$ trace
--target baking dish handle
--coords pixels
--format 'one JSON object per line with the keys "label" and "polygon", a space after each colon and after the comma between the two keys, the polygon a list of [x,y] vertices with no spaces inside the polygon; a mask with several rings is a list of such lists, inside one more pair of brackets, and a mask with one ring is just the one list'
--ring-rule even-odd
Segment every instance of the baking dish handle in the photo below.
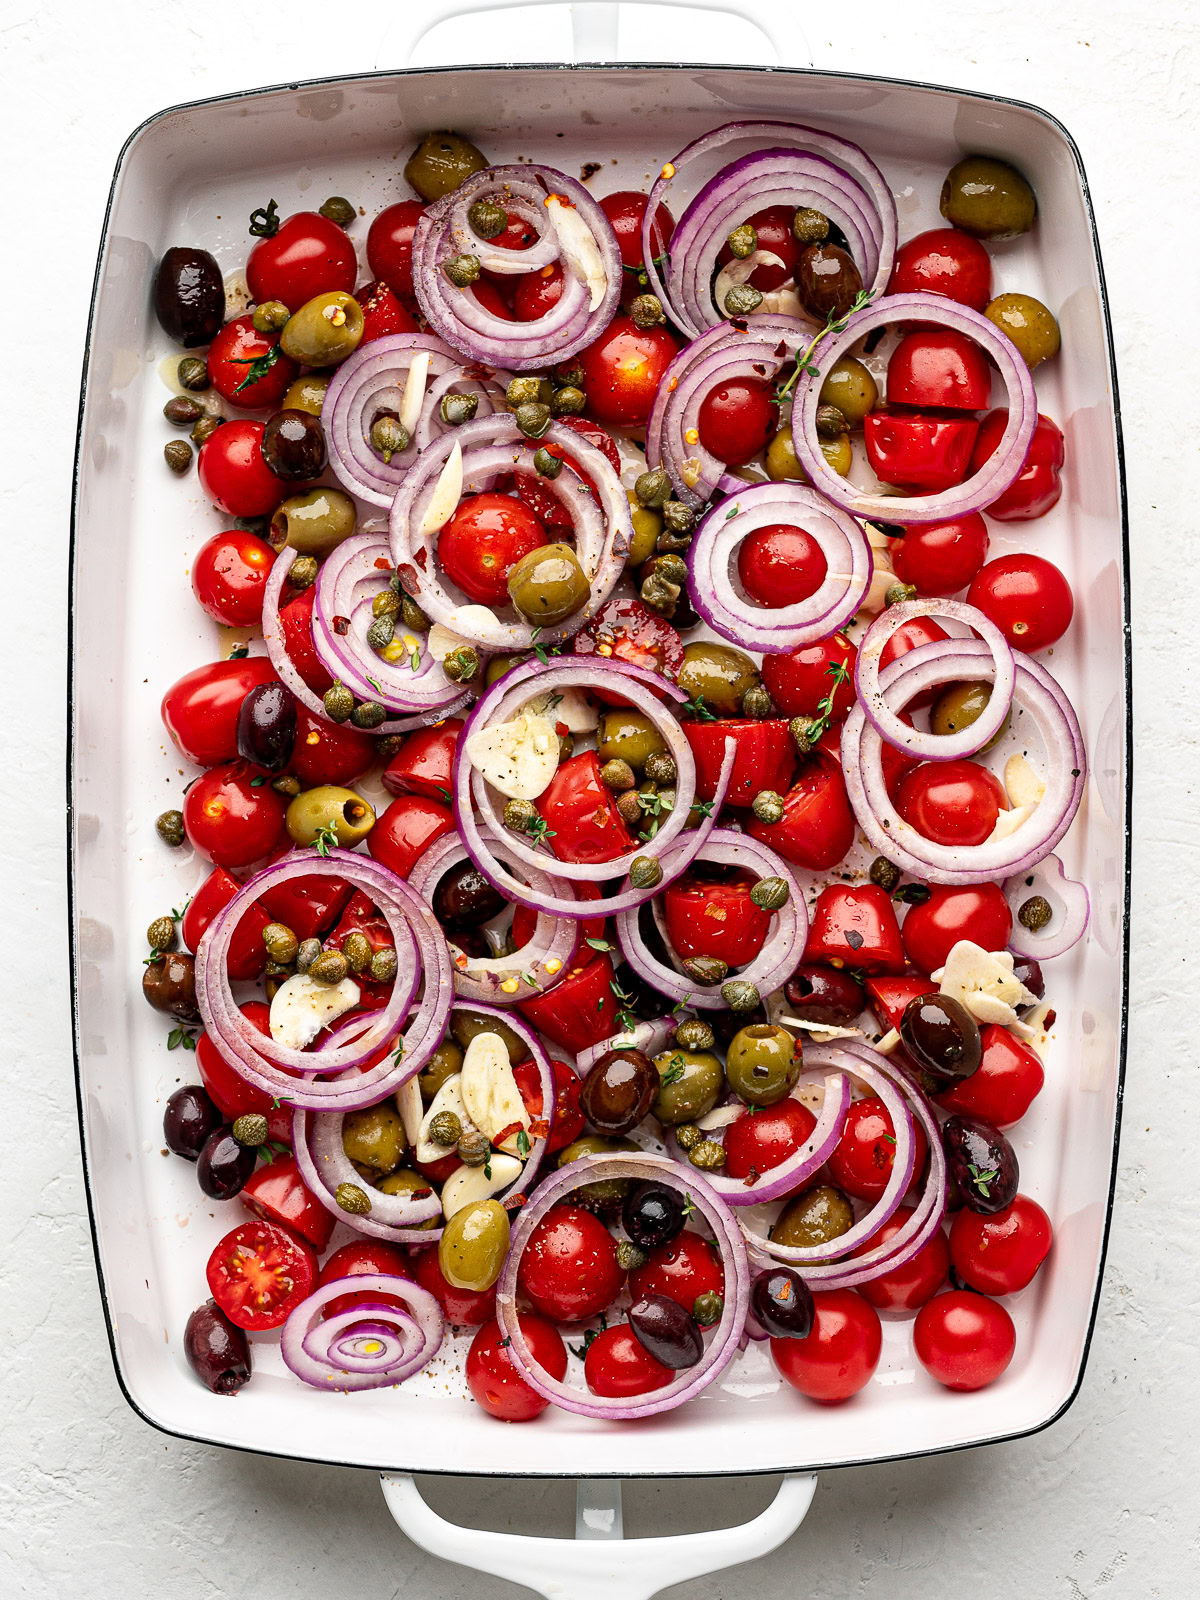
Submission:
{"label": "baking dish handle", "polygon": [[697,1533],[626,1540],[623,1535],[620,1480],[581,1480],[578,1484],[575,1540],[517,1535],[462,1527],[444,1519],[425,1502],[412,1475],[384,1473],[380,1476],[385,1500],[400,1529],[418,1546],[440,1558],[523,1585],[542,1596],[562,1600],[650,1600],[667,1587],[764,1556],[784,1542],[802,1522],[814,1497],[816,1475],[785,1476],[770,1507],[743,1525]]}

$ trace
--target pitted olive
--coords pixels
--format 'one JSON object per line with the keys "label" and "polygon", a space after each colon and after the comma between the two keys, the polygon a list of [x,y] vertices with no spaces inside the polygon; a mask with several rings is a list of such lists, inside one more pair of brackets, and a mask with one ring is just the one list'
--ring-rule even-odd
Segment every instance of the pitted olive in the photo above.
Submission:
{"label": "pitted olive", "polygon": [[351,848],[365,838],[375,823],[375,813],[369,804],[353,791],[329,785],[323,785],[303,792],[292,800],[287,809],[285,822],[288,833],[297,844],[305,846],[314,844],[320,834],[334,833],[338,846]]}

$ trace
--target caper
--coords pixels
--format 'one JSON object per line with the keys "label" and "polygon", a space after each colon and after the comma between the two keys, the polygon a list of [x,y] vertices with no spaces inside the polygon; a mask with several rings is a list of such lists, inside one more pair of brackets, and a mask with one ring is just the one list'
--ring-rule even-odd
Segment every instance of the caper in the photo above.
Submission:
{"label": "caper", "polygon": [[260,1113],[247,1113],[239,1116],[233,1123],[231,1131],[236,1142],[245,1148],[257,1148],[266,1143],[269,1132],[269,1125],[267,1117]]}
{"label": "caper", "polygon": [[343,228],[349,227],[357,215],[355,207],[344,196],[334,195],[326,199],[319,208],[319,214]]}
{"label": "caper", "polygon": [[808,717],[797,717],[789,720],[789,732],[800,755],[807,756],[821,736],[822,726],[818,720]]}
{"label": "caper", "polygon": [[539,475],[551,480],[557,479],[561,473],[563,465],[562,459],[543,447],[537,450],[534,455],[534,467]]}
{"label": "caper", "polygon": [[174,426],[189,427],[200,417],[206,414],[198,402],[186,395],[180,395],[168,400],[164,406],[163,413],[166,420]]}
{"label": "caper", "polygon": [[397,418],[388,414],[381,414],[375,418],[371,426],[369,436],[372,449],[381,456],[385,464],[390,463],[393,455],[401,453],[408,448],[410,441],[409,431]]}
{"label": "caper", "polygon": [[211,384],[206,361],[197,357],[189,356],[181,359],[177,368],[177,380],[183,389],[195,392],[203,392],[209,389]]}
{"label": "caper", "polygon": [[885,591],[884,598],[885,606],[907,603],[917,598],[916,586],[898,581],[889,585]]}
{"label": "caper", "polygon": [[[189,438],[198,446],[202,446],[228,419],[220,415],[207,414],[197,419],[190,432]],[[176,441],[172,443],[181,443]]]}
{"label": "caper", "polygon": [[298,590],[303,590],[313,586],[319,573],[319,564],[315,558],[310,556],[302,556],[295,559],[288,573],[288,582]]}
{"label": "caper", "polygon": [[512,567],[507,580],[508,594],[513,604],[524,617],[539,626],[558,624],[581,609],[591,596],[590,586],[573,547],[564,543],[552,543],[531,550]]}
{"label": "caper", "polygon": [[726,1155],[723,1145],[714,1139],[703,1138],[687,1151],[689,1162],[700,1170],[709,1171],[718,1171],[726,1165]]}
{"label": "caper", "polygon": [[394,1105],[388,1101],[374,1106],[345,1114],[342,1125],[342,1145],[345,1154],[365,1176],[374,1180],[394,1170],[403,1159],[407,1145],[402,1121]]}
{"label": "caper", "polygon": [[488,165],[487,159],[479,149],[468,140],[452,132],[428,133],[420,142],[404,167],[404,178],[423,200],[429,202],[437,200],[456,189],[470,176]]}
{"label": "caper", "polygon": [[364,330],[363,312],[357,300],[345,291],[335,290],[316,295],[294,312],[280,334],[280,347],[289,358],[309,366],[325,367],[334,365],[348,357],[358,346]]}
{"label": "caper", "polygon": [[[992,691],[991,683],[975,681],[951,684],[942,690],[930,708],[929,723],[931,732],[941,735],[954,733],[970,726],[977,720],[989,703]],[[999,730],[981,749],[979,754],[987,753],[1003,738],[1009,726],[1010,719],[1007,715]]]}
{"label": "caper", "polygon": [[751,1011],[761,1004],[761,996],[755,984],[746,980],[736,979],[723,983],[721,991],[722,997],[729,1009],[733,1011]]}
{"label": "caper", "polygon": [[770,694],[762,685],[755,685],[747,689],[742,698],[741,709],[743,716],[755,720],[763,720],[769,718],[773,709]]}
{"label": "caper", "polygon": [[308,970],[308,974],[314,981],[332,986],[339,984],[345,980],[349,972],[349,965],[344,955],[339,951],[324,951],[313,962]]}
{"label": "caper", "polygon": [[291,802],[285,815],[285,824],[290,837],[301,846],[314,845],[319,835],[326,835],[332,830],[340,847],[351,848],[365,838],[374,824],[375,814],[370,805],[354,791],[336,786],[323,785],[305,791]]}
{"label": "caper", "polygon": [[354,708],[354,695],[344,684],[335,683],[323,695],[323,705],[326,716],[332,721],[339,724],[346,722]]}
{"label": "caper", "polygon": [[744,223],[732,229],[727,239],[727,245],[731,254],[738,259],[747,259],[758,248],[758,238],[756,230],[750,223]]}
{"label": "caper", "polygon": [[628,1273],[634,1272],[644,1266],[648,1258],[647,1253],[637,1245],[628,1240],[622,1240],[617,1243],[616,1250],[616,1256],[617,1264],[623,1272]]}
{"label": "caper", "polygon": [[352,725],[364,731],[369,731],[381,725],[387,718],[386,710],[380,703],[373,701],[366,701],[356,704],[350,718]]}
{"label": "caper", "polygon": [[641,330],[647,330],[665,323],[665,313],[661,302],[658,297],[650,293],[645,293],[634,298],[629,307],[629,314],[635,326]]}
{"label": "caper", "polygon": [[430,627],[429,619],[417,603],[408,594],[402,594],[400,598],[401,606],[400,614],[405,627],[412,631],[422,633],[428,632]]}
{"label": "caper", "polygon": [[583,412],[587,403],[585,394],[579,387],[571,385],[560,388],[554,394],[550,404],[554,416],[577,415]]}
{"label": "caper", "polygon": [[950,224],[978,238],[1001,240],[1014,238],[1032,228],[1038,208],[1034,192],[1022,174],[1007,162],[985,156],[968,156],[953,166],[943,183],[939,203],[941,213]]}
{"label": "caper", "polygon": [[277,549],[286,546],[306,555],[325,556],[356,531],[356,510],[354,501],[341,490],[319,486],[307,492],[289,497],[277,508],[271,519],[271,542]]}
{"label": "caper", "polygon": [[374,618],[366,631],[366,643],[377,652],[383,650],[392,643],[395,633],[395,620],[393,615],[381,615]]}
{"label": "caper", "polygon": [[370,940],[360,930],[353,930],[344,941],[342,950],[351,971],[357,974],[365,972],[370,965],[373,953],[373,947]]}
{"label": "caper", "polygon": [[824,375],[818,397],[820,406],[827,405],[836,408],[851,427],[860,425],[868,412],[874,408],[878,398],[878,388],[868,368],[855,357],[842,357],[832,365]]}
{"label": "caper", "polygon": [[[798,1080],[802,1065],[800,1049],[790,1033],[784,1027],[768,1024],[752,1023],[739,1029],[727,1047],[725,1073],[731,1090],[748,1104],[759,1106],[772,1105],[785,1098]],[[755,992],[754,1006],[758,1004],[756,986],[734,979],[724,987],[729,990],[738,983]],[[752,1009],[752,1006],[730,1006],[732,1010]]]}
{"label": "caper", "polygon": [[308,373],[293,381],[285,393],[281,405],[284,409],[301,410],[315,416],[321,415],[329,382],[328,378],[318,373]]}
{"label": "caper", "polygon": [[307,973],[322,953],[322,947],[320,941],[314,937],[309,937],[300,942],[295,959],[296,970],[301,973]]}
{"label": "caper", "polygon": [[1014,345],[1030,370],[1058,354],[1061,344],[1061,335],[1057,322],[1048,308],[1034,297],[1017,293],[1007,293],[994,298],[985,310],[985,315],[1003,331]]}
{"label": "caper", "polygon": [[470,1204],[455,1213],[446,1224],[438,1245],[438,1263],[444,1277],[456,1288],[481,1292],[491,1287],[499,1276],[510,1243],[510,1225],[507,1211],[496,1199],[488,1199]]}
{"label": "caper", "polygon": [[784,815],[784,799],[778,792],[771,790],[761,790],[754,796],[751,809],[756,819],[766,824],[778,823]]}
{"label": "caper", "polygon": [[531,801],[514,799],[506,803],[503,814],[503,821],[506,828],[517,833],[527,832],[539,814],[535,805]]}
{"label": "caper", "polygon": [[375,742],[375,752],[378,759],[386,763],[390,763],[403,747],[406,741],[406,735],[392,733],[385,736],[379,736]]}
{"label": "caper", "polygon": [[1018,920],[1022,926],[1032,932],[1038,932],[1052,920],[1053,910],[1046,898],[1035,894],[1022,903],[1018,910]]}
{"label": "caper", "polygon": [[669,475],[662,467],[648,470],[639,475],[635,483],[634,492],[638,502],[644,507],[660,509],[672,494],[672,483]]}
{"label": "caper", "polygon": [[465,1165],[473,1167],[480,1166],[486,1163],[491,1152],[490,1142],[486,1135],[476,1128],[469,1128],[462,1131],[456,1145],[458,1157]]}
{"label": "caper", "polygon": [[479,657],[473,646],[464,645],[448,653],[442,663],[445,674],[454,681],[468,682],[475,678],[479,670]]}
{"label": "caper", "polygon": [[747,283],[733,285],[725,295],[723,304],[725,312],[730,316],[745,316],[754,312],[763,303],[763,294]]}
{"label": "caper", "polygon": [[288,965],[297,960],[299,941],[292,929],[279,922],[271,922],[264,928],[262,936],[264,945],[270,958],[277,963]]}
{"label": "caper", "polygon": [[628,826],[632,828],[640,828],[643,820],[643,811],[638,792],[630,790],[620,794],[615,802],[617,812]]}
{"label": "caper", "polygon": [[674,1041],[682,1048],[696,1052],[712,1051],[715,1044],[715,1035],[708,1023],[699,1018],[686,1019],[678,1024],[674,1032]]}
{"label": "caper", "polygon": [[281,794],[285,795],[289,798],[293,798],[303,790],[300,780],[291,774],[283,774],[272,779],[271,784],[272,789]]}
{"label": "caper", "polygon": [[383,616],[394,617],[401,611],[401,603],[400,594],[390,586],[378,592],[373,598],[371,604],[372,616],[376,618]]}
{"label": "caper", "polygon": [[554,390],[550,380],[544,377],[526,375],[512,378],[507,385],[505,393],[506,406],[515,411],[525,404],[550,405]]}
{"label": "caper", "polygon": [[427,1133],[429,1138],[433,1143],[446,1147],[453,1147],[457,1145],[463,1133],[462,1120],[452,1111],[442,1111],[433,1117],[428,1126]]}
{"label": "caper", "polygon": [[189,470],[193,455],[192,447],[184,440],[171,440],[164,447],[164,459],[170,470],[177,475],[182,475]]}
{"label": "caper", "polygon": [[439,412],[441,419],[447,426],[456,427],[472,420],[478,412],[479,398],[478,393],[460,393],[452,392],[444,395],[440,403]]}
{"label": "caper", "polygon": [[900,881],[902,875],[900,869],[885,857],[879,856],[872,861],[869,871],[870,882],[890,893],[896,888]]}
{"label": "caper", "polygon": [[508,215],[505,209],[494,200],[484,199],[473,203],[468,210],[468,222],[474,233],[482,239],[491,240],[504,232],[508,225]]}
{"label": "caper", "polygon": [[828,238],[830,226],[829,220],[824,214],[813,208],[801,207],[795,211],[792,221],[792,233],[797,242],[807,245],[820,242]]}
{"label": "caper", "polygon": [[657,858],[645,855],[639,855],[630,863],[629,876],[631,886],[638,890],[656,887],[661,882],[664,870]]}
{"label": "caper", "polygon": [[525,437],[532,439],[538,439],[544,436],[552,421],[550,406],[534,402],[520,405],[513,414],[518,428]]}
{"label": "caper", "polygon": [[478,257],[469,253],[462,253],[448,259],[444,264],[443,269],[447,278],[457,287],[464,288],[476,282],[480,278],[481,267]]}
{"label": "caper", "polygon": [[396,949],[390,945],[373,951],[367,970],[373,981],[384,983],[393,982],[398,972],[398,959]]}
{"label": "caper", "polygon": [[759,879],[750,890],[750,898],[753,904],[761,909],[773,912],[777,911],[787,904],[790,893],[787,882],[780,876],[767,876]]}
{"label": "caper", "polygon": [[848,431],[847,419],[837,407],[821,403],[816,410],[815,424],[818,435],[824,438],[837,439]]}
{"label": "caper", "polygon": [[267,976],[264,980],[264,993],[266,1001],[269,1005],[286,979],[278,977]]}
{"label": "caper", "polygon": [[348,1182],[342,1182],[337,1185],[334,1196],[336,1205],[346,1213],[352,1215],[368,1215],[371,1209],[371,1202],[366,1192],[361,1186]]}
{"label": "caper", "polygon": [[694,1124],[683,1124],[675,1128],[674,1133],[675,1140],[684,1151],[688,1152],[703,1140],[704,1136],[701,1130]]}
{"label": "caper", "polygon": [[268,960],[264,969],[266,975],[274,977],[285,977],[293,975],[291,965],[277,962],[273,960]]}
{"label": "caper", "polygon": [[441,1043],[420,1074],[418,1080],[424,1101],[431,1101],[447,1079],[460,1072],[464,1057],[463,1049],[452,1039],[448,1038]]}
{"label": "caper", "polygon": [[600,770],[600,778],[607,788],[616,793],[622,793],[635,787],[637,781],[635,773],[629,763],[620,758],[616,758],[605,763]]}
{"label": "caper", "polygon": [[684,534],[693,532],[696,522],[696,512],[683,502],[675,499],[667,499],[663,504],[661,510],[666,528],[675,533]]}
{"label": "caper", "polygon": [[652,572],[643,581],[639,590],[639,596],[643,604],[650,610],[669,619],[673,616],[682,590],[679,585],[671,582],[657,572]]}
{"label": "caper", "polygon": [[551,382],[559,388],[574,388],[581,389],[585,380],[585,375],[582,366],[577,363],[569,367],[557,366],[551,373]]}
{"label": "caper", "polygon": [[645,778],[659,784],[674,784],[677,780],[677,767],[673,756],[664,749],[653,749],[646,755],[642,764],[642,768]]}
{"label": "caper", "polygon": [[706,956],[683,958],[681,965],[685,974],[702,987],[711,988],[723,982],[728,975],[728,964],[719,958]]}
{"label": "caper", "polygon": [[291,311],[285,303],[279,300],[269,300],[255,307],[251,318],[253,326],[258,332],[267,333],[280,331],[290,319]]}

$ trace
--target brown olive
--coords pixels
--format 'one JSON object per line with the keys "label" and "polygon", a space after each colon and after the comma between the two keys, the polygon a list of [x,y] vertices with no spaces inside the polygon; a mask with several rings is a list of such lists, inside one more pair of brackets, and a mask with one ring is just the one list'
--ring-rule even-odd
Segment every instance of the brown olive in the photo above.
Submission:
{"label": "brown olive", "polygon": [[322,425],[317,417],[302,409],[285,409],[276,413],[266,424],[261,443],[262,456],[276,476],[286,481],[304,481],[318,477],[326,465],[326,444]]}
{"label": "brown olive", "polygon": [[638,1341],[656,1361],[671,1370],[680,1370],[696,1365],[704,1349],[703,1338],[698,1324],[690,1312],[676,1300],[662,1294],[650,1293],[640,1297],[628,1308],[628,1321]]}
{"label": "brown olive", "polygon": [[171,339],[187,349],[209,344],[221,327],[225,310],[225,294],[222,276],[216,260],[207,250],[191,247],[172,247],[166,251],[157,270],[154,287],[154,307],[159,323]]}
{"label": "brown olive", "polygon": [[760,684],[760,678],[754,663],[748,655],[732,646],[704,641],[685,645],[683,662],[677,677],[678,687],[684,690],[692,702],[699,695],[708,711],[719,717],[739,718],[743,698],[747,690]]}
{"label": "brown olive", "polygon": [[939,202],[941,213],[952,225],[976,237],[997,240],[1011,239],[1031,230],[1038,206],[1033,190],[1021,173],[1007,162],[984,156],[968,156],[953,166],[943,183]]}
{"label": "brown olive", "polygon": [[862,1011],[865,1003],[863,990],[847,970],[813,964],[804,964],[797,968],[785,986],[788,1014],[800,1020],[831,1027],[846,1026],[853,1022]]}
{"label": "brown olive", "polygon": [[907,1004],[901,1019],[899,1031],[904,1045],[918,1065],[945,1085],[968,1078],[978,1069],[982,1058],[982,1045],[977,1022],[960,1002],[949,996],[933,993],[915,998]]}
{"label": "brown olive", "polygon": [[451,932],[466,928],[476,928],[496,917],[503,911],[508,902],[483,876],[473,862],[467,860],[443,874],[434,891],[432,905],[439,923]]}
{"label": "brown olive", "polygon": [[184,1353],[190,1367],[203,1384],[214,1394],[233,1395],[251,1378],[251,1353],[246,1333],[230,1321],[212,1299],[190,1313],[184,1332]]}
{"label": "brown olive", "polygon": [[771,1241],[791,1247],[808,1248],[827,1244],[846,1233],[854,1223],[854,1213],[850,1202],[842,1191],[831,1185],[821,1185],[805,1191],[790,1200],[770,1230]]}
{"label": "brown olive", "polygon": [[799,299],[810,315],[823,321],[831,315],[841,318],[848,314],[857,297],[862,293],[863,283],[858,268],[849,254],[838,246],[827,242],[807,246],[800,255],[795,272],[796,289]]}
{"label": "brown olive", "polygon": [[658,1072],[646,1054],[634,1049],[607,1051],[590,1069],[582,1084],[578,1105],[593,1128],[602,1134],[617,1136],[629,1134],[650,1112],[660,1085]]}
{"label": "brown olive", "polygon": [[1031,959],[1019,959],[1015,962],[1013,976],[1039,1001],[1045,997],[1045,980],[1039,963]]}
{"label": "brown olive", "polygon": [[286,767],[292,755],[296,736],[297,720],[296,703],[290,691],[279,681],[270,681],[255,686],[248,692],[239,709],[236,727],[237,752],[243,759],[271,772],[280,772]]}
{"label": "brown olive", "polygon": [[164,1141],[172,1152],[190,1161],[196,1161],[204,1145],[212,1133],[224,1124],[222,1115],[204,1088],[199,1085],[185,1085],[175,1091],[168,1100],[163,1119]]}
{"label": "brown olive", "polygon": [[428,1102],[432,1101],[446,1080],[461,1070],[464,1057],[463,1049],[452,1039],[444,1039],[419,1075],[418,1080],[423,1099]]}
{"label": "brown olive", "polygon": [[200,1019],[196,999],[194,960],[192,955],[182,952],[171,952],[144,966],[142,984],[144,997],[152,1007],[184,1024],[198,1023]]}

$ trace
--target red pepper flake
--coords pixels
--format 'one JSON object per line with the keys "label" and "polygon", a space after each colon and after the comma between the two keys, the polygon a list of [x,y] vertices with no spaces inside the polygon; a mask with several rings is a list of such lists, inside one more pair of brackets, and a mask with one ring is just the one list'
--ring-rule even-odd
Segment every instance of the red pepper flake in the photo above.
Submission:
{"label": "red pepper flake", "polygon": [[738,318],[731,318],[730,325],[734,330],[744,333],[748,331],[748,324],[744,319]]}
{"label": "red pepper flake", "polygon": [[757,1184],[761,1175],[756,1168],[751,1167],[747,1175],[743,1181],[743,1186],[749,1188]]}
{"label": "red pepper flake", "polygon": [[1047,1032],[1056,1024],[1056,1012],[1052,1009],[1047,1011],[1044,1021],[1044,1028]]}
{"label": "red pepper flake", "polygon": [[529,1131],[532,1137],[540,1139],[544,1139],[548,1137],[549,1133],[549,1122],[544,1118],[532,1118]]}
{"label": "red pepper flake", "polygon": [[422,571],[426,571],[428,558],[426,547],[422,545],[416,551],[414,555],[414,559],[417,565],[419,565]]}
{"label": "red pepper flake", "polygon": [[765,363],[755,362],[752,365],[752,369],[761,376],[765,375],[767,371],[767,367]]}
{"label": "red pepper flake", "polygon": [[350,626],[350,619],[344,616],[335,615],[333,619],[333,628],[335,633],[343,636],[348,633]]}
{"label": "red pepper flake", "polygon": [[563,721],[556,721],[555,726],[556,733],[561,737],[568,735],[570,731],[568,726]]}
{"label": "red pepper flake", "polygon": [[377,569],[388,571],[392,570],[392,564],[386,556],[374,559],[373,566]]}
{"label": "red pepper flake", "polygon": [[464,377],[477,381],[484,382],[489,380],[496,374],[494,369],[481,363],[469,363],[463,369]]}
{"label": "red pepper flake", "polygon": [[505,1140],[522,1130],[523,1123],[516,1121],[507,1125],[492,1137],[492,1143],[497,1146],[502,1144]]}

